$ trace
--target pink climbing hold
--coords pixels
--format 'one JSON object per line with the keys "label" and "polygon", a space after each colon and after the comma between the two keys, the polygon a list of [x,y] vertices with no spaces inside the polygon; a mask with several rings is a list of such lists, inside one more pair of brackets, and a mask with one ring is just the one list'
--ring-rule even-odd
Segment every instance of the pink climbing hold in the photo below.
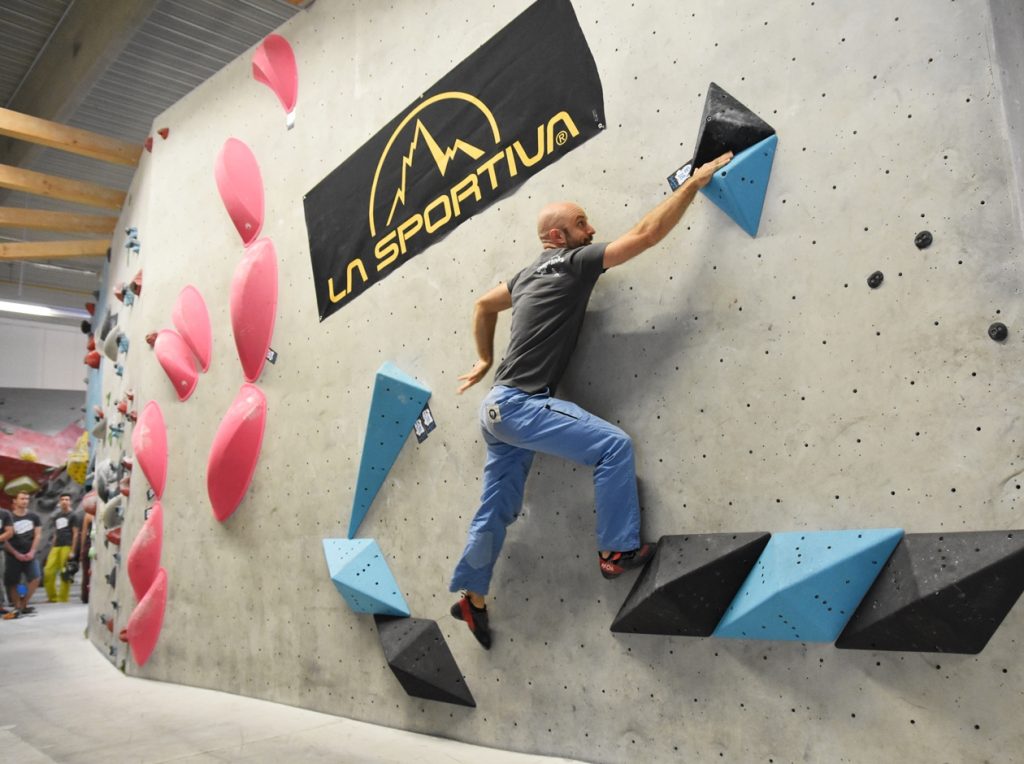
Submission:
{"label": "pink climbing hold", "polygon": [[253,477],[260,452],[266,421],[266,399],[262,391],[254,384],[244,383],[217,430],[209,455],[207,469],[207,489],[213,512],[218,521],[223,522],[233,514],[243,499]]}
{"label": "pink climbing hold", "polygon": [[275,247],[270,239],[263,238],[248,247],[232,278],[230,297],[230,310],[232,329],[238,354],[246,381],[255,382],[259,377],[265,364],[275,324],[278,295],[278,273]]}
{"label": "pink climbing hold", "polygon": [[224,144],[215,162],[215,180],[223,203],[244,244],[248,245],[258,237],[264,221],[264,189],[260,169],[254,154],[246,144],[235,138],[229,138]]}
{"label": "pink climbing hold", "polygon": [[198,373],[192,352],[180,334],[173,330],[163,329],[158,332],[154,347],[157,357],[181,401],[186,401],[194,391],[198,380]]}
{"label": "pink climbing hold", "polygon": [[198,360],[202,371],[206,372],[209,368],[212,350],[212,332],[208,309],[200,292],[193,285],[187,285],[182,290],[172,311],[172,321],[175,327]]}
{"label": "pink climbing hold", "polygon": [[145,665],[156,646],[162,626],[166,609],[168,585],[166,569],[160,567],[151,586],[141,599],[129,618],[125,629],[120,632],[120,639],[129,644],[135,662],[140,666]]}
{"label": "pink climbing hold", "polygon": [[294,124],[298,85],[298,75],[294,52],[289,42],[282,35],[270,34],[255,50],[252,63],[252,71],[254,79],[270,87],[279,100],[286,113],[286,125],[289,130]]}
{"label": "pink climbing hold", "polygon": [[133,430],[131,440],[135,458],[158,499],[161,498],[165,487],[168,461],[167,431],[161,408],[156,401],[149,401],[143,409]]}
{"label": "pink climbing hold", "polygon": [[151,509],[148,518],[143,524],[130,549],[127,559],[127,572],[137,599],[141,600],[153,583],[159,569],[162,552],[163,528],[162,504],[158,501]]}

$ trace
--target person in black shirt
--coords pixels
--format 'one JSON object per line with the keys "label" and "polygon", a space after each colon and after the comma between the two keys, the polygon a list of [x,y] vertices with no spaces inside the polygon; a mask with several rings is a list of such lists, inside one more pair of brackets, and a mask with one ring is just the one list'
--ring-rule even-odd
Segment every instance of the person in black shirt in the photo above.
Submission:
{"label": "person in black shirt", "polygon": [[480,422],[487,451],[480,505],[470,525],[467,541],[449,584],[450,592],[466,592],[451,608],[451,615],[465,622],[476,639],[487,649],[491,641],[485,599],[508,526],[519,516],[525,484],[535,451],[558,456],[593,468],[597,527],[598,567],[607,580],[648,562],[655,546],[641,542],[639,505],[632,442],[626,432],[570,402],[554,397],[557,386],[573,354],[593,288],[604,271],[623,264],[660,242],[678,223],[695,196],[733,157],[730,152],[701,166],[675,192],[649,212],[629,232],[606,244],[592,242],[596,232],[579,204],[564,202],[547,205],[538,216],[538,234],[543,250],[533,263],[479,298],[474,306],[473,333],[479,359],[469,373],[460,376],[459,394],[483,379],[492,366],[495,329],[499,312],[512,309],[509,345],[480,408]]}
{"label": "person in black shirt", "polygon": [[[57,511],[54,515],[52,521],[53,530],[52,543],[44,568],[43,577],[43,584],[50,602],[65,602],[69,601],[70,581],[59,575],[64,569],[69,558],[74,557],[78,546],[78,537],[81,521],[71,512],[71,495],[63,492],[59,497]],[[59,588],[56,582],[59,577]]]}
{"label": "person in black shirt", "polygon": [[[15,609],[5,614],[2,618],[9,619],[34,612],[34,608],[28,604],[40,582],[40,567],[35,555],[39,545],[41,534],[41,521],[37,514],[28,511],[29,501],[29,493],[22,491],[14,497],[12,516],[13,535],[5,542],[4,549],[6,554],[4,580],[11,602]],[[18,585],[23,577],[27,580],[27,594],[23,597],[18,594]]]}

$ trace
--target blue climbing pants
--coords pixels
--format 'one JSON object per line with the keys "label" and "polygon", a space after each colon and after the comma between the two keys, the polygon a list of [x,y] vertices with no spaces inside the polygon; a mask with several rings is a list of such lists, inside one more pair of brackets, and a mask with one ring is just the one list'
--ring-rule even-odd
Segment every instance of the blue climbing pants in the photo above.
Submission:
{"label": "blue climbing pants", "polygon": [[598,550],[632,550],[640,545],[640,517],[632,442],[626,432],[573,404],[542,393],[532,395],[515,388],[495,386],[481,403],[480,418],[487,449],[481,503],[470,526],[467,543],[450,582],[450,591],[466,590],[487,595],[493,571],[505,538],[507,526],[515,520],[522,506],[525,483],[535,452],[555,455],[593,468],[597,522],[596,533]]}

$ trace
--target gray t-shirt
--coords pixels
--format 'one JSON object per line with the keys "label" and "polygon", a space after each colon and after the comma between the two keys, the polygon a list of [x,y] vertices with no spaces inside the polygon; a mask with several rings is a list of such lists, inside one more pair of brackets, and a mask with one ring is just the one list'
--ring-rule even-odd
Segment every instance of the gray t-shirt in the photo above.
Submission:
{"label": "gray t-shirt", "polygon": [[495,372],[494,384],[518,388],[532,394],[548,389],[553,394],[569,362],[576,345],[593,287],[603,271],[603,261],[606,244],[602,243],[571,249],[545,249],[534,263],[521,271],[507,282],[512,299],[512,314],[509,344],[505,356]]}

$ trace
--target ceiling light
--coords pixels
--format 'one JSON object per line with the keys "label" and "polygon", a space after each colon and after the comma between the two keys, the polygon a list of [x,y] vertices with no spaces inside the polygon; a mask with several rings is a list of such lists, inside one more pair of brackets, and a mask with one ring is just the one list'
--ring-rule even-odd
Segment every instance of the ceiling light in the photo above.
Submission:
{"label": "ceiling light", "polygon": [[80,320],[89,319],[90,315],[87,310],[81,309],[45,306],[37,304],[0,300],[0,312],[9,313],[39,317],[72,320]]}

